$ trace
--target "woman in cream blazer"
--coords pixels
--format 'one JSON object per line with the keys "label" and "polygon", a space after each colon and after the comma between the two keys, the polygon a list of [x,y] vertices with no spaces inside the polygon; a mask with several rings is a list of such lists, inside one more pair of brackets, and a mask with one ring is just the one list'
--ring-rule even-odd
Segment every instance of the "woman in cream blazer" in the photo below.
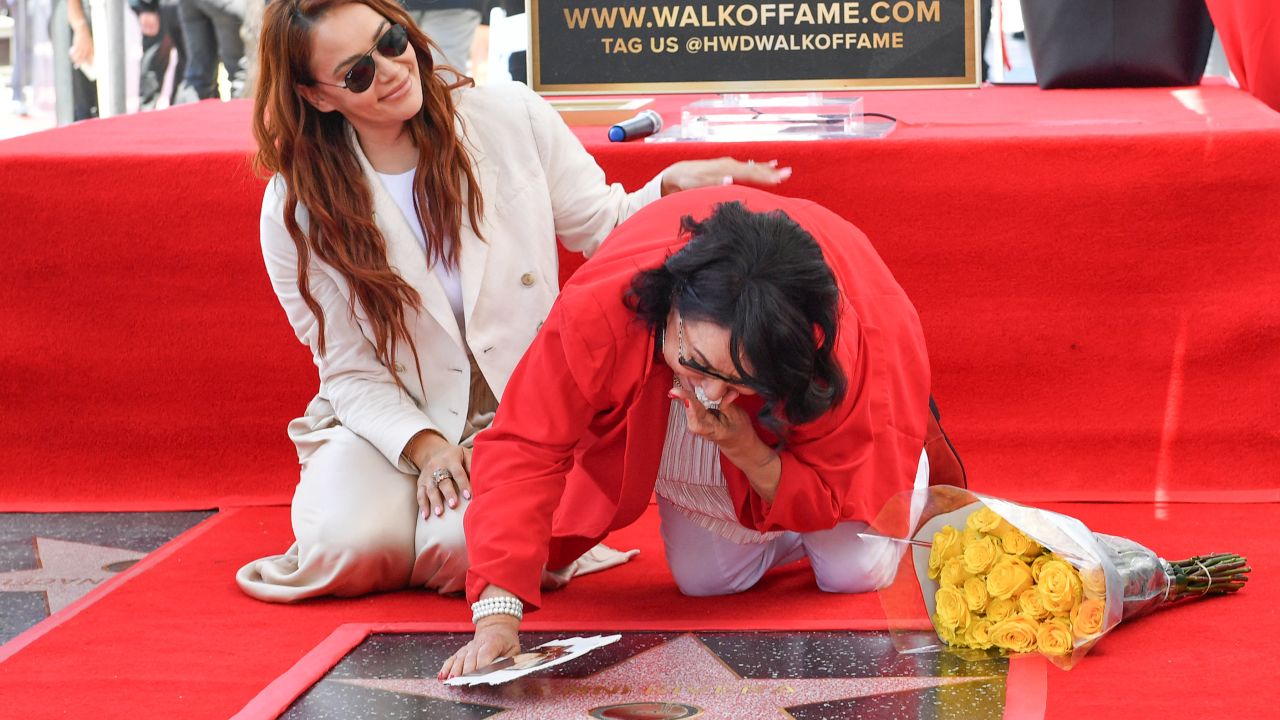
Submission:
{"label": "woman in cream blazer", "polygon": [[[318,394],[289,428],[302,467],[291,511],[296,541],[287,552],[248,563],[236,575],[241,589],[260,600],[287,602],[322,595],[353,595],[417,585],[448,593],[462,589],[468,565],[460,519],[470,499],[468,477],[469,440],[486,426],[517,362],[540,328],[558,292],[556,237],[569,249],[590,254],[619,222],[668,191],[735,180],[774,184],[788,171],[725,159],[676,163],[634,194],[605,182],[604,174],[550,106],[520,83],[476,88],[464,82],[449,86],[429,70],[429,44],[396,3],[385,0],[283,0],[268,7],[261,39],[263,71],[255,109],[260,164],[275,172],[263,197],[260,243],[273,288],[299,340],[312,349],[320,380]],[[311,113],[345,118],[343,137],[371,196],[372,222],[385,242],[385,264],[419,295],[421,308],[402,307],[408,342],[396,342],[390,364],[379,357],[376,328],[353,290],[350,277],[319,258],[310,240],[301,266],[299,242],[286,221],[289,190],[285,176],[304,153],[280,149],[308,131],[307,119],[293,126],[292,118]],[[474,195],[462,194],[462,223],[444,245],[455,244],[452,303],[439,250],[433,255],[418,218],[388,191],[393,177],[420,165],[417,149],[404,143],[408,125],[441,110],[452,110],[454,132],[484,211],[472,213]],[[570,575],[623,562],[627,557],[600,547],[576,563],[547,574],[548,585],[563,583]],[[294,216],[300,236],[308,232],[314,211],[299,201]],[[305,67],[297,66],[296,37],[310,38]]]}

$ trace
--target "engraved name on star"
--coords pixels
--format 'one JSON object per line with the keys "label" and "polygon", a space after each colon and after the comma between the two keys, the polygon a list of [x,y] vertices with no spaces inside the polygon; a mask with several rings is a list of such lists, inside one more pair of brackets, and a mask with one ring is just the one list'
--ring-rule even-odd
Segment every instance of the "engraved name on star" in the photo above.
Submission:
{"label": "engraved name on star", "polygon": [[41,537],[35,537],[35,543],[38,568],[0,573],[0,592],[45,592],[50,614],[58,612],[125,568],[145,556],[142,552]]}

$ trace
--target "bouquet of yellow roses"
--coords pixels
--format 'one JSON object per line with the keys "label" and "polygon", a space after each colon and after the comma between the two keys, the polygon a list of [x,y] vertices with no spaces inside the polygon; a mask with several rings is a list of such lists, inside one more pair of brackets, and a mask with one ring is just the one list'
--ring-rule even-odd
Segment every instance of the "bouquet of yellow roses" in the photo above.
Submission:
{"label": "bouquet of yellow roses", "polygon": [[[1132,540],[1093,532],[1077,519],[952,487],[937,486],[907,494],[891,503],[876,521],[875,530],[912,546],[895,582],[880,592],[891,621],[918,616],[920,600],[938,639],[951,648],[1040,653],[1060,667],[1070,668],[1107,632],[1120,623],[1180,600],[1235,592],[1245,585],[1250,570],[1244,557],[1226,552],[1171,562]],[[918,632],[911,648],[917,651],[931,646],[919,642]],[[905,524],[914,529],[909,535],[899,534]]]}

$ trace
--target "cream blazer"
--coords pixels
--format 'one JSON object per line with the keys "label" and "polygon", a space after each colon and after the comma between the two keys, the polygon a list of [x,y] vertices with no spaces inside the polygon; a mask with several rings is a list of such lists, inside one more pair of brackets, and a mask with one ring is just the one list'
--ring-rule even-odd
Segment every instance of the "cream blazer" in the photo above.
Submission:
{"label": "cream blazer", "polygon": [[[515,366],[532,341],[558,293],[557,237],[569,249],[590,254],[619,223],[660,195],[660,175],[635,194],[605,182],[604,173],[551,106],[521,83],[456,90],[459,119],[456,129],[469,151],[485,203],[479,238],[465,217],[460,233],[460,267],[466,334],[462,337],[440,281],[431,269],[407,219],[382,185],[351,132],[349,136],[373,195],[374,220],[387,240],[389,265],[422,296],[423,312],[407,311],[406,319],[421,357],[421,383],[408,347],[399,348],[395,365],[409,392],[399,390],[390,371],[376,357],[367,317],[358,303],[352,313],[349,286],[331,266],[313,258],[309,266],[310,290],[326,316],[326,353],[318,353],[318,323],[297,289],[297,251],[283,224],[284,183],[278,175],[267,186],[261,213],[261,247],[272,286],[299,340],[311,348],[321,384],[305,415],[290,425],[290,435],[299,444],[310,431],[339,423],[369,441],[394,465],[408,472],[400,453],[417,432],[430,428],[459,443],[467,418],[470,383],[469,348],[495,396],[500,399]],[[305,209],[298,207],[298,221],[307,228]]]}

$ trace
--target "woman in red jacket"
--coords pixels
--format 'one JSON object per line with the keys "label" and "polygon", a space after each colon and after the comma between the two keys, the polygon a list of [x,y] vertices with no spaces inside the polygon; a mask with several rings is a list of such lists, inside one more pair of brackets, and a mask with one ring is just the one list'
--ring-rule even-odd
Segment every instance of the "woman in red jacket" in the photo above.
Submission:
{"label": "woman in red jacket", "polygon": [[892,578],[899,552],[887,543],[858,536],[892,494],[931,481],[926,441],[936,436],[946,446],[929,407],[929,370],[920,323],[911,303],[861,231],[815,203],[738,187],[693,190],[656,202],[619,227],[564,289],[541,331],[513,375],[496,421],[476,442],[473,460],[474,500],[464,520],[471,565],[467,583],[477,629],[474,640],[443,664],[441,677],[460,674],[519,650],[518,625],[524,607],[539,605],[544,572],[566,567],[608,533],[638,519],[656,488],[668,561],[679,586],[686,594],[707,595],[745,591],[770,568],[808,556],[820,588],[835,592],[869,591]]}

